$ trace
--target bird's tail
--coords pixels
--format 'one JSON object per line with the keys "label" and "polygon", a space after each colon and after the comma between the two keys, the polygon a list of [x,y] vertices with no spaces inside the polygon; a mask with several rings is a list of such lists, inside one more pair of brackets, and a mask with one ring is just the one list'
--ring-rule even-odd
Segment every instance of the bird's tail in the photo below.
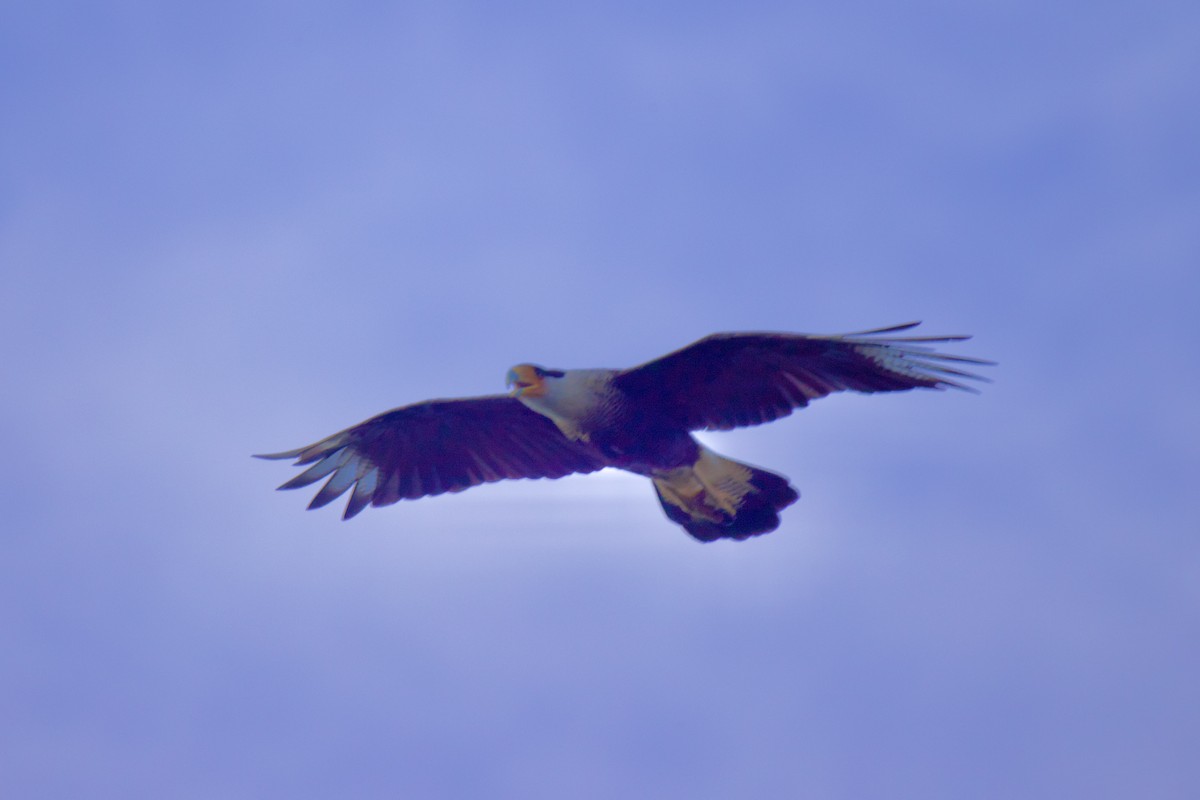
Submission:
{"label": "bird's tail", "polygon": [[699,541],[709,542],[722,538],[743,539],[772,531],[780,525],[779,512],[797,500],[799,495],[785,478],[774,473],[728,459],[701,446],[698,459],[692,466],[679,468],[653,478],[653,483],[666,515]]}

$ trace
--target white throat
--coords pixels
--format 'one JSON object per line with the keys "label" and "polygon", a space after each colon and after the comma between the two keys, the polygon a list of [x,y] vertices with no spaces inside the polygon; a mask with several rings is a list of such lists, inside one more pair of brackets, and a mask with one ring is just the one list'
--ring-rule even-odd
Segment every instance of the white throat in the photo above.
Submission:
{"label": "white throat", "polygon": [[565,370],[562,377],[546,376],[545,381],[545,394],[539,397],[519,397],[527,407],[551,419],[569,439],[587,439],[586,430],[593,426],[589,424],[602,416],[611,402],[612,394],[611,377],[616,371],[609,369]]}

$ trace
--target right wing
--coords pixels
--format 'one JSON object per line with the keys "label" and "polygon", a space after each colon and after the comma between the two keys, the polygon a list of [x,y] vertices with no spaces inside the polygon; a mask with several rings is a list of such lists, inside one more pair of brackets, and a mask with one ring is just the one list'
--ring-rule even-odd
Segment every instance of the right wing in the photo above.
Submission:
{"label": "right wing", "polygon": [[765,423],[787,415],[816,399],[837,391],[880,392],[949,387],[970,389],[958,379],[987,380],[958,367],[993,363],[984,360],[938,352],[933,345],[964,340],[967,336],[899,336],[889,335],[914,328],[918,322],[844,335],[816,335],[781,333],[717,333],[646,364],[619,372],[612,382],[635,403],[651,407],[677,425],[692,430],[722,430]]}

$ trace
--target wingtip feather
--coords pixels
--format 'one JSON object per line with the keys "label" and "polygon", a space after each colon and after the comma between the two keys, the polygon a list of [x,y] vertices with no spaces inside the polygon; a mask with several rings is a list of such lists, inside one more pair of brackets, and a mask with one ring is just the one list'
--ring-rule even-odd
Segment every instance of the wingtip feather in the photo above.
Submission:
{"label": "wingtip feather", "polygon": [[379,473],[378,468],[373,468],[359,478],[345,508],[342,519],[349,520],[361,512],[372,501],[378,481]]}
{"label": "wingtip feather", "polygon": [[250,457],[267,460],[280,460],[297,458],[306,448],[301,448],[277,453],[261,454],[252,454]]}
{"label": "wingtip feather", "polygon": [[881,334],[897,332],[911,329],[920,325],[922,321],[912,321],[905,323],[879,328],[843,334],[841,336],[845,337],[870,336]]}

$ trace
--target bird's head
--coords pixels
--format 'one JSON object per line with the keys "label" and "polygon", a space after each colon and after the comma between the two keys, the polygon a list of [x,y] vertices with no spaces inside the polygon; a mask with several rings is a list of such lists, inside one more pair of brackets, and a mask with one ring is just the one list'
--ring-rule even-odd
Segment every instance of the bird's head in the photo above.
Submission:
{"label": "bird's head", "polygon": [[547,380],[554,380],[564,377],[564,371],[547,369],[533,364],[519,364],[508,371],[506,383],[511,389],[512,396],[520,398],[537,398],[545,396],[547,389]]}

